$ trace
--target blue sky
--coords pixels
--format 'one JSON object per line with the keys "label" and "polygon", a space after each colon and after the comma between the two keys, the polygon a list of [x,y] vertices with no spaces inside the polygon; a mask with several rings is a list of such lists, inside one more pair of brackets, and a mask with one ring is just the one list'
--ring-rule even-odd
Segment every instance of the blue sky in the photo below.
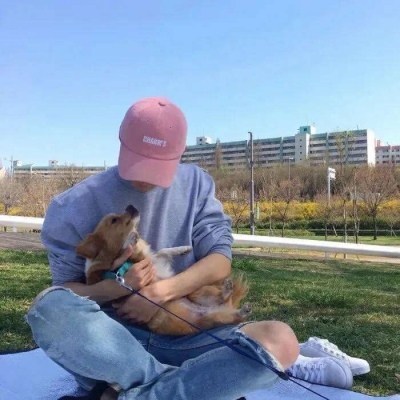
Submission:
{"label": "blue sky", "polygon": [[315,123],[318,132],[362,128],[374,129],[379,140],[400,145],[400,0],[330,0],[191,1],[187,0],[145,1],[60,1],[0,1],[0,156],[7,167],[10,157],[38,165],[47,165],[48,160],[57,159],[61,163],[84,165],[116,164],[119,149],[118,130],[125,111],[134,102],[142,97],[160,95],[168,97],[182,108],[187,117],[189,127],[188,144],[194,144],[196,137],[204,135],[223,141],[248,139],[249,130],[258,138],[295,134],[299,126]]}

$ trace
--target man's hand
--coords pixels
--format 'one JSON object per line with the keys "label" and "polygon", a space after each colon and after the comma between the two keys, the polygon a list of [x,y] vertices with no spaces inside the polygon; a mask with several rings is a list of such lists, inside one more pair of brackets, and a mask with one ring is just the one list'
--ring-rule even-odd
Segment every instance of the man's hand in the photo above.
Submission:
{"label": "man's hand", "polygon": [[[124,279],[125,283],[133,289],[138,290],[151,283],[154,279],[156,275],[156,272],[149,255],[146,258],[139,262],[133,264],[125,274]],[[130,244],[122,254],[122,255],[115,260],[113,264],[113,268],[115,269],[122,265],[126,261],[132,253],[133,248]]]}
{"label": "man's hand", "polygon": [[[133,294],[127,298],[121,301],[113,302],[113,306],[117,311],[117,315],[128,322],[132,324],[147,324],[159,309],[158,307],[147,300],[138,295]],[[156,303],[160,305],[160,300],[155,296],[151,286],[147,286],[140,290],[141,295],[142,294]]]}

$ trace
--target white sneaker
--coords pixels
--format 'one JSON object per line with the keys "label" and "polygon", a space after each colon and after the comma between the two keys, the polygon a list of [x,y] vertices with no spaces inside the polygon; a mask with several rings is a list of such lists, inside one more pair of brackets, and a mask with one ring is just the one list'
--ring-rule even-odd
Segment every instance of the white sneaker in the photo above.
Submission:
{"label": "white sneaker", "polygon": [[313,358],[304,357],[300,355],[293,366],[286,371],[290,376],[307,381],[312,383],[346,389],[351,389],[353,382],[353,376],[349,366],[345,363],[334,358],[327,357]]}
{"label": "white sneaker", "polygon": [[352,372],[353,376],[365,374],[370,371],[370,365],[366,360],[349,356],[345,353],[338,349],[338,347],[326,339],[322,339],[317,337],[311,337],[304,343],[300,344],[300,354],[307,357],[330,357],[338,359],[346,362],[349,366]]}

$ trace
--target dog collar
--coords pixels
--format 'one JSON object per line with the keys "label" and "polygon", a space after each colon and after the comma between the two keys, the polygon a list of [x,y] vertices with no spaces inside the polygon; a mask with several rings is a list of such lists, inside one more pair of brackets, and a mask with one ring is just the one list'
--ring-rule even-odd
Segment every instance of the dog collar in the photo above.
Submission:
{"label": "dog collar", "polygon": [[113,271],[108,271],[104,272],[103,277],[103,279],[115,279],[117,275],[118,276],[123,277],[129,269],[133,264],[132,262],[126,261],[117,269]]}

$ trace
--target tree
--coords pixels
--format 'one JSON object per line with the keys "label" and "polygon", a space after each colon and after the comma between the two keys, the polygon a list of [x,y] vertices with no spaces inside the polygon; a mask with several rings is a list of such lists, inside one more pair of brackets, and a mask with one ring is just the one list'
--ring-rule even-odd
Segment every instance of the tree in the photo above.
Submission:
{"label": "tree", "polygon": [[363,201],[362,206],[366,213],[372,217],[374,228],[374,240],[376,240],[378,235],[377,222],[377,218],[382,206],[394,196],[398,191],[393,169],[391,166],[383,166],[368,167],[361,169],[358,175],[358,184],[360,195]]}
{"label": "tree", "polygon": [[274,188],[276,184],[277,178],[276,173],[277,169],[274,167],[270,168],[262,168],[258,169],[257,173],[258,177],[258,188],[257,193],[260,204],[261,210],[263,215],[268,215],[269,229],[271,235],[272,231],[272,216],[273,206]]}
{"label": "tree", "polygon": [[19,206],[21,197],[23,190],[20,184],[17,180],[9,178],[4,178],[0,180],[0,203],[3,207],[3,213],[7,215],[11,212],[12,208]]}
{"label": "tree", "polygon": [[301,184],[301,190],[300,197],[304,199],[307,198],[312,200],[316,198],[316,197],[321,198],[321,194],[325,191],[325,197],[326,195],[326,165],[316,165],[311,167],[302,165],[303,166],[296,166],[296,168],[293,168],[296,177],[300,180]]}
{"label": "tree", "polygon": [[354,180],[354,173],[353,169],[345,168],[341,168],[336,174],[336,178],[334,182],[334,192],[338,199],[338,204],[339,208],[336,212],[339,216],[343,223],[343,241],[347,243],[348,233],[348,221],[349,223],[348,215],[350,211],[350,207],[352,199],[352,193],[354,193],[356,184]]}
{"label": "tree", "polygon": [[61,191],[60,188],[60,180],[56,177],[46,177],[39,175],[31,175],[30,177],[26,177],[20,180],[20,183],[23,187],[23,192],[20,201],[21,213],[25,216],[40,217],[44,217],[49,204],[52,198]]}
{"label": "tree", "polygon": [[293,201],[299,198],[301,187],[300,181],[296,177],[291,179],[285,180],[278,182],[273,186],[272,191],[272,196],[275,201],[273,202],[273,206],[279,216],[280,222],[282,223],[281,234],[282,238],[284,235],[284,231],[288,216],[290,206]]}
{"label": "tree", "polygon": [[353,170],[351,183],[350,196],[351,203],[352,207],[351,208],[351,216],[353,220],[354,234],[356,243],[359,243],[359,235],[360,219],[358,213],[358,209],[359,199],[360,197],[358,191],[358,185],[357,176],[358,169],[355,167]]}
{"label": "tree", "polygon": [[66,167],[62,167],[62,169],[55,179],[59,178],[58,179],[60,188],[60,192],[66,190],[72,187],[87,177],[88,175],[83,172],[82,168],[77,167],[73,165]]}
{"label": "tree", "polygon": [[334,209],[332,206],[332,201],[328,203],[327,195],[326,191],[321,193],[320,193],[315,196],[315,200],[319,205],[317,213],[317,217],[321,218],[324,223],[325,239],[326,241],[328,238],[328,228],[329,224],[332,224],[334,220]]}
{"label": "tree", "polygon": [[353,147],[354,143],[354,133],[347,131],[342,132],[338,132],[334,133],[335,142],[337,153],[338,151],[338,156],[336,160],[333,160],[334,163],[339,165],[341,173],[344,173],[344,169],[348,164],[349,157]]}
{"label": "tree", "polygon": [[217,194],[218,199],[224,203],[224,211],[231,217],[232,221],[232,225],[235,230],[236,228],[236,233],[239,233],[239,227],[243,224],[249,220],[249,193],[242,188],[237,185],[233,185],[230,189],[225,189]]}
{"label": "tree", "polygon": [[255,168],[259,168],[265,166],[265,163],[263,163],[263,159],[262,152],[263,154],[262,147],[262,142],[259,140],[254,140],[253,145],[253,154],[254,166]]}
{"label": "tree", "polygon": [[222,150],[219,139],[216,140],[215,153],[215,167],[218,171],[221,168],[222,164]]}
{"label": "tree", "polygon": [[391,200],[386,203],[382,208],[381,212],[380,213],[381,217],[384,218],[390,229],[390,236],[396,236],[395,231],[396,226],[398,227],[400,223],[400,201],[398,200]]}

